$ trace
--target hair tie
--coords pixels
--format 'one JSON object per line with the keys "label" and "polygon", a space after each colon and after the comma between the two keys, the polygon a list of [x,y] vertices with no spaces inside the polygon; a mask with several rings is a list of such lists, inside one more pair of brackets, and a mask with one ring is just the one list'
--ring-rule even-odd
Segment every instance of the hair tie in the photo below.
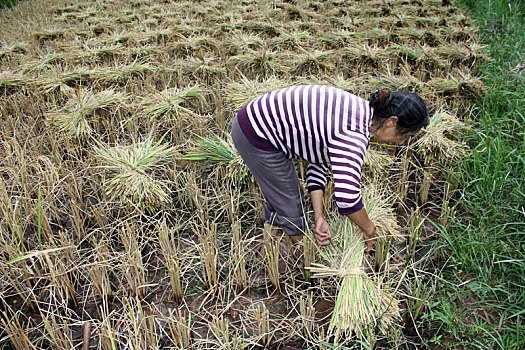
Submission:
{"label": "hair tie", "polygon": [[385,103],[387,98],[390,93],[390,91],[385,89],[380,89],[378,90],[379,100],[379,104],[378,109],[380,109],[384,107]]}

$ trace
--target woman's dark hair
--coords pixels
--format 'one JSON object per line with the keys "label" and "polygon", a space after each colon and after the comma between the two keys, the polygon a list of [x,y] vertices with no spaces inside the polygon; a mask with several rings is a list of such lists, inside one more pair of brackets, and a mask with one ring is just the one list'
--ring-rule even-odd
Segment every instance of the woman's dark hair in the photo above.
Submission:
{"label": "woman's dark hair", "polygon": [[429,124],[429,119],[427,109],[425,104],[421,97],[414,93],[402,92],[391,92],[387,90],[380,89],[369,98],[370,106],[374,108],[374,113],[373,117],[377,120],[377,125],[380,129],[386,119],[392,116],[398,116],[398,132],[403,134],[408,132],[417,131]]}

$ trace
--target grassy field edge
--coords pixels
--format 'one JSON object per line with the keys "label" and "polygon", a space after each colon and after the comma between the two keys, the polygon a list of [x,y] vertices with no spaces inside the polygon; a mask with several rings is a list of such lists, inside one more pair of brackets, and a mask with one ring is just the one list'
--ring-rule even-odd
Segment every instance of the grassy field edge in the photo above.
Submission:
{"label": "grassy field edge", "polygon": [[[102,349],[179,347],[190,350],[216,347],[290,349],[385,349],[522,348],[523,233],[523,126],[522,76],[523,26],[512,3],[465,1],[461,11],[449,0],[290,1],[260,2],[129,0],[80,1],[21,1],[0,14],[0,152],[6,156],[0,160],[0,246],[6,247],[0,261],[0,305],[9,311],[0,315],[0,348],[74,348],[80,345],[85,324],[92,326],[92,342]],[[366,184],[386,186],[381,200],[398,219],[396,231],[407,238],[393,244],[384,240],[376,258],[368,255],[379,277],[400,301],[400,323],[380,333],[376,321],[386,319],[384,312],[370,320],[367,336],[357,340],[349,331],[343,345],[326,333],[340,279],[316,280],[297,267],[295,259],[277,259],[281,238],[272,238],[258,219],[262,196],[229,138],[229,122],[241,105],[265,92],[301,82],[335,85],[362,97],[379,87],[417,92],[428,102],[432,123],[411,148],[371,146],[363,173]],[[305,265],[327,260],[304,242]],[[371,204],[374,191],[363,188],[364,203]],[[336,216],[335,202],[327,199],[327,211]],[[478,26],[486,45],[479,46]],[[331,182],[326,198],[334,196]],[[298,168],[304,180],[304,163]],[[394,222],[377,226],[394,228]]]}
{"label": "grassy field edge", "polygon": [[18,0],[0,0],[0,10],[6,8],[12,7]]}
{"label": "grassy field edge", "polygon": [[475,131],[469,136],[473,151],[470,157],[463,158],[458,165],[458,179],[464,188],[463,196],[458,202],[455,224],[442,235],[447,261],[434,300],[430,305],[428,317],[437,335],[430,341],[439,346],[465,348],[524,349],[525,345],[523,316],[524,312],[525,259],[523,248],[525,227],[523,207],[524,203],[525,163],[525,98],[525,49],[525,3],[516,1],[484,0],[459,0],[458,5],[464,8],[480,27],[482,40],[492,60],[478,67],[478,73],[488,88],[488,94],[476,101],[471,114]]}

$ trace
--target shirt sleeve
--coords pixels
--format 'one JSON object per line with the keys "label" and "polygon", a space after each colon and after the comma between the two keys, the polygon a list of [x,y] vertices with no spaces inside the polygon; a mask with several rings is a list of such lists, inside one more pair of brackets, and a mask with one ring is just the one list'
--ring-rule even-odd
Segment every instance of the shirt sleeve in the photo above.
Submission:
{"label": "shirt sleeve", "polygon": [[364,207],[360,191],[361,175],[361,169],[366,151],[367,145],[363,140],[363,135],[356,133],[359,137],[349,137],[344,140],[343,147],[339,147],[337,151],[331,152],[331,162],[334,181],[334,194],[339,213],[343,215],[347,215],[356,212]]}
{"label": "shirt sleeve", "polygon": [[308,188],[308,192],[312,192],[312,191],[320,189],[324,191],[326,182],[326,174],[328,167],[328,165],[323,164],[309,163],[307,167],[306,176],[306,180]]}

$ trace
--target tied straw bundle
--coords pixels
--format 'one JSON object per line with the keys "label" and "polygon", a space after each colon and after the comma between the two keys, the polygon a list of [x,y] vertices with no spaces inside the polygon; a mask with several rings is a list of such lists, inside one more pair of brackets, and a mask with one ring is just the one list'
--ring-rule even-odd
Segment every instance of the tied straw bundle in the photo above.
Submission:
{"label": "tied straw bundle", "polygon": [[240,181],[245,181],[251,177],[247,167],[238,152],[230,135],[226,135],[224,139],[212,133],[210,133],[208,138],[196,135],[197,141],[193,150],[189,152],[183,157],[180,159],[190,161],[202,161],[214,166],[221,165],[224,167],[215,167],[214,173],[223,170],[223,176],[231,180]]}
{"label": "tied straw bundle", "polygon": [[[370,342],[374,337],[376,328],[382,335],[388,335],[388,331],[399,317],[399,302],[379,277],[367,275],[364,265],[364,240],[361,233],[357,233],[356,227],[347,218],[340,218],[331,228],[331,232],[335,234],[331,244],[323,248],[320,253],[326,264],[313,263],[307,269],[311,272],[313,278],[320,278],[335,277],[338,282],[338,293],[328,331],[334,335],[336,344],[342,337],[347,338],[353,335],[362,340]],[[375,218],[376,228],[376,235],[382,236],[389,234],[381,221],[382,219],[375,214],[378,210],[383,213],[385,203],[377,188],[371,187],[362,191],[367,194],[367,209],[369,216]],[[389,233],[395,237],[395,232]],[[384,219],[389,220],[388,214]]]}

